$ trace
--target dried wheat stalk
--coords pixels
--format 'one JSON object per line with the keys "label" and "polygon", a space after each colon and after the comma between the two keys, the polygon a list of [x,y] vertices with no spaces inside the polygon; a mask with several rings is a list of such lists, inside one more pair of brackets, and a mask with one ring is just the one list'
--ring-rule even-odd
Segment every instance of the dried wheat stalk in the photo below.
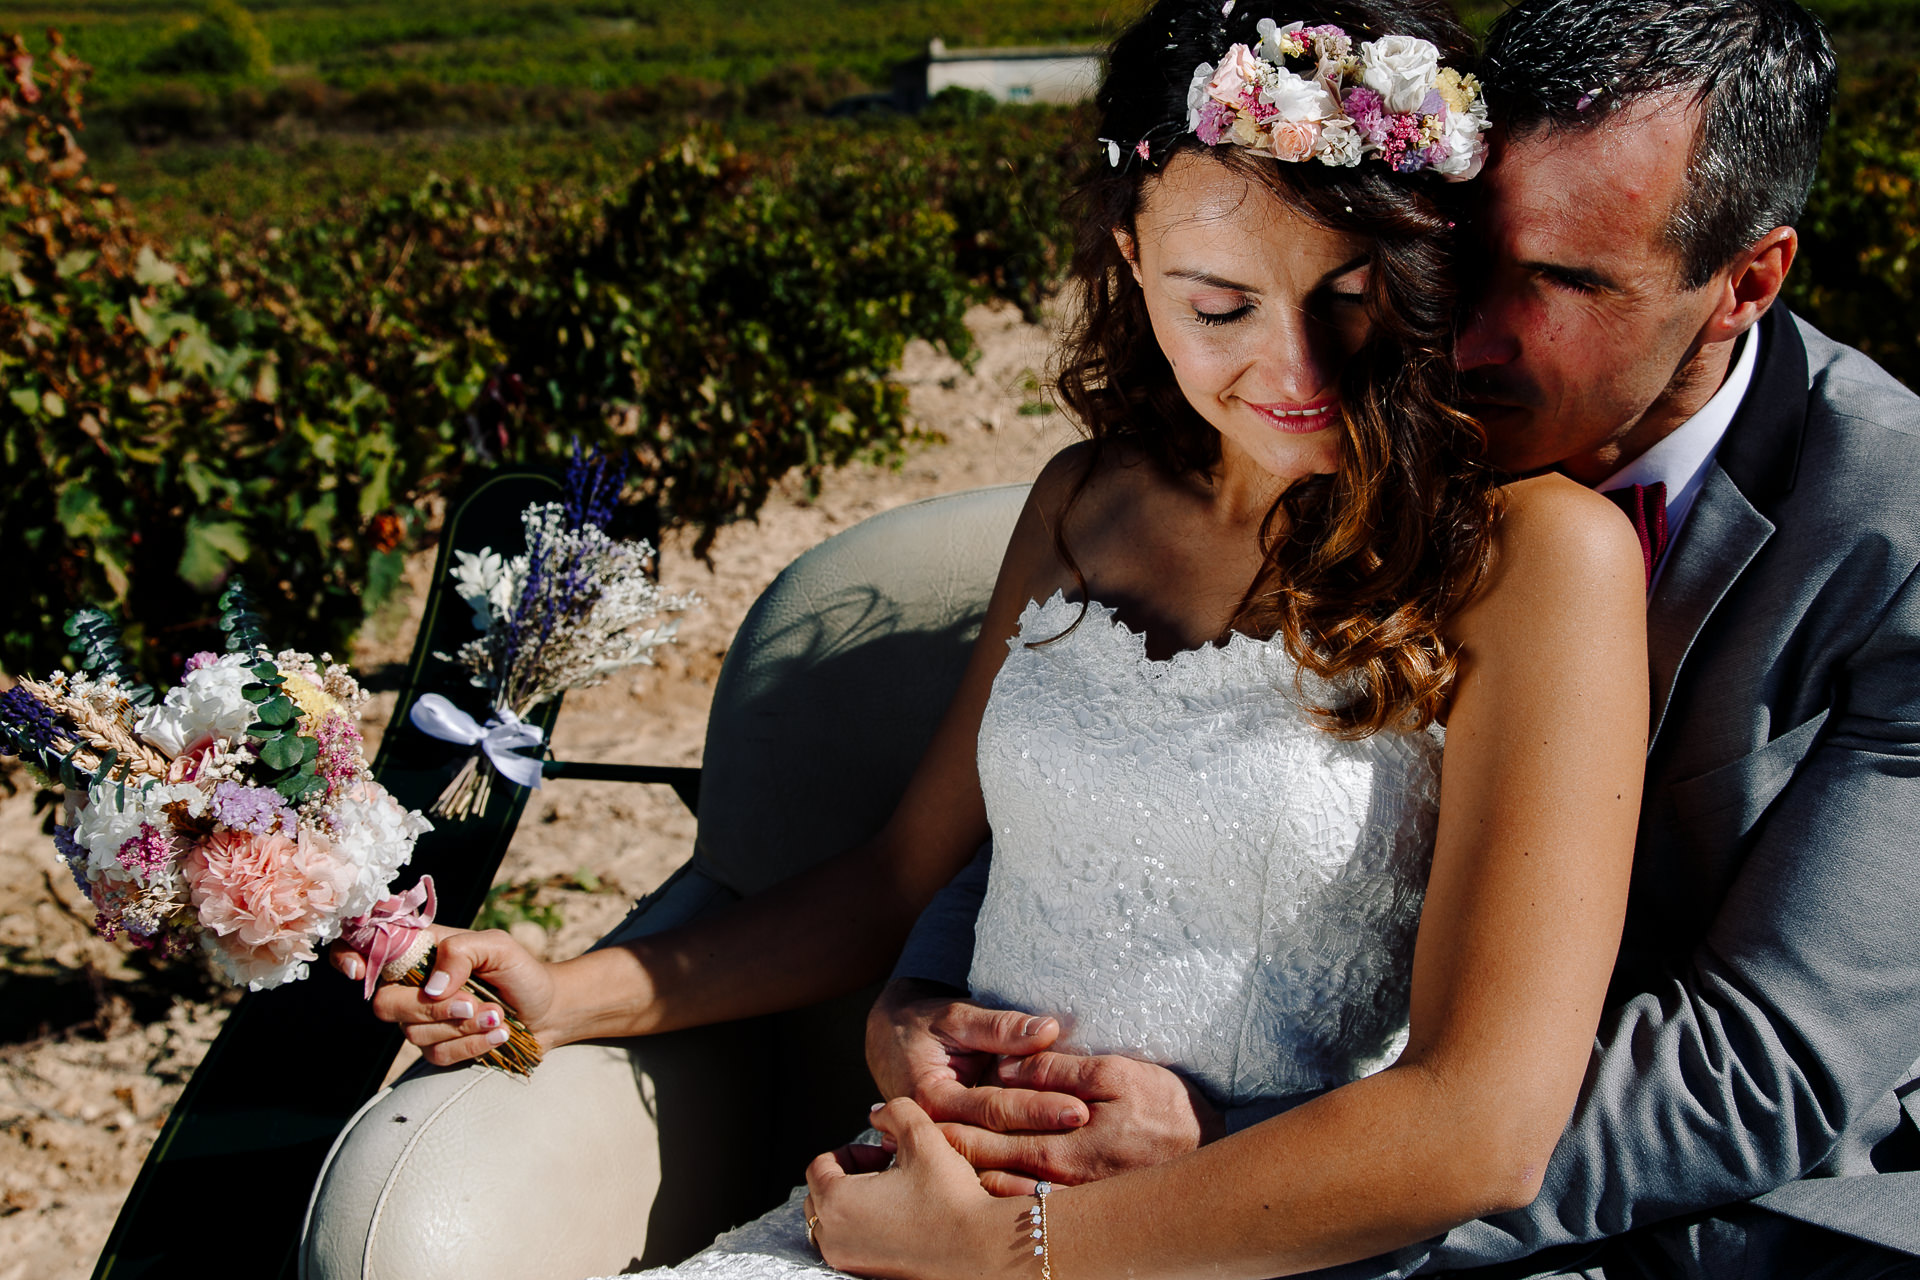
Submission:
{"label": "dried wheat stalk", "polygon": [[84,701],[67,695],[47,684],[24,677],[17,682],[28,692],[71,722],[80,742],[87,748],[77,760],[84,765],[95,768],[108,750],[117,752],[119,761],[131,767],[134,772],[165,779],[170,763],[166,757],[134,736],[122,722]]}

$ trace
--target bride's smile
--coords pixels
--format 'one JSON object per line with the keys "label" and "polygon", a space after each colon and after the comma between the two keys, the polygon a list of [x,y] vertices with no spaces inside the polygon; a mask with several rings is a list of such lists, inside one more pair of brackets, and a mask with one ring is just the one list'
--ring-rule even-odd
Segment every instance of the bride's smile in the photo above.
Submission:
{"label": "bride's smile", "polygon": [[1366,237],[1323,227],[1246,177],[1203,156],[1182,153],[1146,185],[1133,236],[1116,234],[1145,296],[1152,328],[1190,405],[1222,435],[1222,480],[1245,465],[1284,482],[1335,471],[1340,455],[1340,375],[1348,359],[1367,339],[1371,328],[1364,304],[1372,248]]}

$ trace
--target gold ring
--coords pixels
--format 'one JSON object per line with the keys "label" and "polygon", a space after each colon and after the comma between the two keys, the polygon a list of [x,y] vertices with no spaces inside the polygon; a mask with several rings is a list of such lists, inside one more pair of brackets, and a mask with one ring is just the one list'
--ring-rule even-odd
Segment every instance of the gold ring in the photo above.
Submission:
{"label": "gold ring", "polygon": [[820,1220],[818,1216],[808,1215],[806,1219],[808,1246],[817,1252],[821,1251],[815,1240],[815,1232]]}

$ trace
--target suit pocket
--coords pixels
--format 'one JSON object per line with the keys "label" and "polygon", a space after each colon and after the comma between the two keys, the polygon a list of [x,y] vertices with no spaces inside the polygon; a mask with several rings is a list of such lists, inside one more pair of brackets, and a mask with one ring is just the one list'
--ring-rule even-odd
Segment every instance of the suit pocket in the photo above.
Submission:
{"label": "suit pocket", "polygon": [[1745,839],[1813,749],[1830,712],[1824,710],[1756,751],[1722,766],[1671,785],[1668,793],[1684,832],[1703,850],[1728,850]]}

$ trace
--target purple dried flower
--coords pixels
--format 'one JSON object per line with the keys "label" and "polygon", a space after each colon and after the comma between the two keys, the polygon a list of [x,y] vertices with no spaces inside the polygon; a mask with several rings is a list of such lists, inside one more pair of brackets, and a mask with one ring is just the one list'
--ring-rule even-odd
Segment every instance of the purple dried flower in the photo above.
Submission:
{"label": "purple dried flower", "polygon": [[0,754],[24,757],[38,757],[51,750],[53,739],[59,735],[59,724],[53,712],[25,689],[16,686],[0,694]]}
{"label": "purple dried flower", "polygon": [[629,464],[625,454],[611,455],[600,446],[595,446],[591,454],[584,454],[577,436],[573,443],[573,457],[564,475],[564,506],[568,529],[578,529],[587,523],[605,529],[611,519],[626,479]]}
{"label": "purple dried flower", "polygon": [[56,824],[53,828],[53,839],[56,853],[66,866],[81,892],[91,897],[92,889],[86,873],[88,868],[89,852],[76,838],[72,828]]}
{"label": "purple dried flower", "polygon": [[216,784],[210,800],[211,810],[216,820],[228,828],[264,836],[274,834],[276,830],[291,839],[297,829],[297,815],[273,790],[227,781]]}

